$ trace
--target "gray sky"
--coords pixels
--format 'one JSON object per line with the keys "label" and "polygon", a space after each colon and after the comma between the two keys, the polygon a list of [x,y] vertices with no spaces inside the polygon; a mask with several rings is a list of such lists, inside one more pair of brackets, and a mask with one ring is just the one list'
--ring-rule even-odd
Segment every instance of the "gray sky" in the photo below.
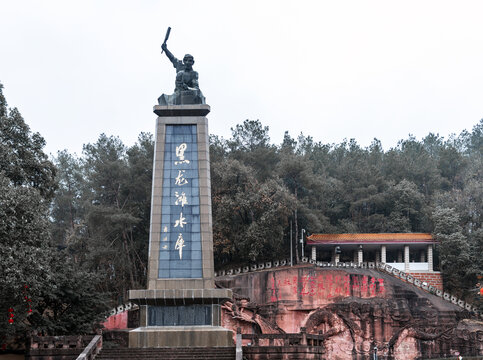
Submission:
{"label": "gray sky", "polygon": [[354,138],[365,147],[376,136],[387,150],[410,133],[420,138],[432,132],[445,136],[472,128],[483,116],[483,1],[296,1],[146,1],[48,1],[0,0],[0,79],[10,106],[18,107],[32,130],[40,132],[47,141],[46,152],[53,153],[64,148],[80,154],[84,143],[95,142],[100,133],[119,136],[128,145],[133,144],[141,131],[154,132],[155,116],[151,111],[161,93],[173,93],[175,70],[160,49],[167,27],[172,26],[168,47],[179,59],[187,52],[194,55],[202,89],[212,110],[209,116],[210,132],[226,137],[231,134],[230,128],[246,119],[257,119],[269,126],[272,141],[279,144],[286,129],[294,138],[301,132],[325,143],[339,143],[345,138]]}

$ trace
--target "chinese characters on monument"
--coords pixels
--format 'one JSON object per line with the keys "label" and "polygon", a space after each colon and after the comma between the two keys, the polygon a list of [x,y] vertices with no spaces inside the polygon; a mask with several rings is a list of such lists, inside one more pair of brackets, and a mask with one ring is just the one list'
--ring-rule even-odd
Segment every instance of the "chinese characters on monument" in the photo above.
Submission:
{"label": "chinese characters on monument", "polygon": [[199,198],[199,186],[196,125],[167,125],[166,130],[166,144],[164,154],[164,162],[162,220],[161,244],[160,248],[158,278],[201,278],[201,244]]}

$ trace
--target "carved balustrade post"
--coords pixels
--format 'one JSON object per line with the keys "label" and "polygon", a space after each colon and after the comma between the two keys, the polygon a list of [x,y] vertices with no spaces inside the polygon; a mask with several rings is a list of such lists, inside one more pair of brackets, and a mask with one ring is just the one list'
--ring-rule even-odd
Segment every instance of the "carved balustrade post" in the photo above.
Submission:
{"label": "carved balustrade post", "polygon": [[301,345],[305,345],[306,347],[307,343],[307,336],[306,329],[305,327],[301,327],[300,330],[302,337],[301,341]]}

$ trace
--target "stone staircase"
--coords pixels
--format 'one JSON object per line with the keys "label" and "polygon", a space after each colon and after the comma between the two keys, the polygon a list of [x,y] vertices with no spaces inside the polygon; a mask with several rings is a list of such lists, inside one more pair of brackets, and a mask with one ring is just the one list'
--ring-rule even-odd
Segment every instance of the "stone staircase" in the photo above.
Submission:
{"label": "stone staircase", "polygon": [[229,347],[185,348],[181,347],[177,348],[162,348],[123,348],[109,349],[103,348],[99,354],[94,359],[115,360],[123,359],[162,360],[189,360],[193,359],[200,360],[235,360],[235,347]]}

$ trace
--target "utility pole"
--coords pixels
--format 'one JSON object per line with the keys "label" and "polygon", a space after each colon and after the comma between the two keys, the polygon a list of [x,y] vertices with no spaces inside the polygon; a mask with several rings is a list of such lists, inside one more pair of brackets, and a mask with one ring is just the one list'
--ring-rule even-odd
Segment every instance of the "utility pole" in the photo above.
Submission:
{"label": "utility pole", "polygon": [[304,238],[305,229],[302,229],[301,232],[301,237],[300,241],[302,249],[302,259],[305,255],[304,252],[304,241],[303,236]]}
{"label": "utility pole", "polygon": [[292,229],[292,219],[290,222],[290,266],[293,266],[293,248]]}

